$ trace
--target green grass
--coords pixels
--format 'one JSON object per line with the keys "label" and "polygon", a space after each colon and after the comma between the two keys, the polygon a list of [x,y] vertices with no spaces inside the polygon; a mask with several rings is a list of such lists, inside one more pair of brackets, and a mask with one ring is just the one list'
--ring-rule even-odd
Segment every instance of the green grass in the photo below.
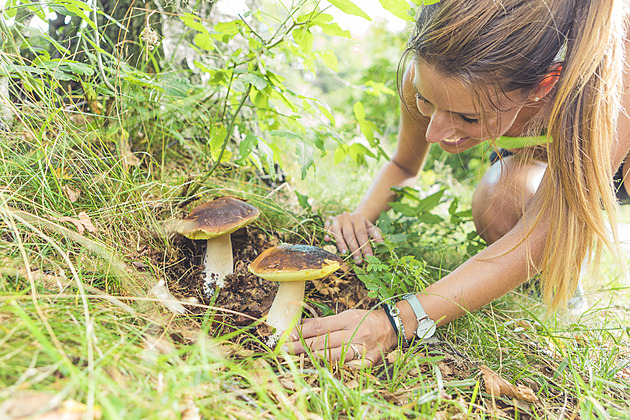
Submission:
{"label": "green grass", "polygon": [[[147,99],[148,93],[136,87],[116,98],[117,111],[109,118],[62,111],[52,90],[21,105],[11,122],[11,132],[0,132],[0,415],[9,402],[46,412],[62,401],[73,400],[83,404],[79,410],[86,418],[127,419],[197,418],[255,419],[552,418],[630,418],[630,286],[613,259],[606,256],[600,276],[584,282],[592,309],[580,316],[563,313],[547,316],[543,304],[522,288],[440,329],[435,342],[390,354],[384,365],[358,371],[307,357],[298,357],[265,348],[254,330],[219,331],[213,321],[221,309],[201,307],[201,315],[171,313],[150,291],[185,262],[168,235],[169,222],[181,216],[187,207],[180,207],[187,186],[204,174],[212,163],[205,138],[187,138],[181,133],[188,129],[196,136],[216,121],[210,105],[200,111],[198,102],[207,92],[176,99],[166,97],[164,111]],[[282,160],[290,182],[266,186],[251,165],[224,164],[200,187],[200,197],[228,194],[246,198],[262,210],[256,227],[260,232],[296,241],[319,243],[325,218],[356,206],[379,166],[368,158],[370,166],[334,165],[332,152],[318,161],[302,182],[291,144]],[[396,267],[407,250],[427,265],[426,283],[436,281],[467,258],[462,232],[432,226],[430,235],[407,238],[385,262]],[[483,173],[483,161],[475,154],[430,162],[419,187],[446,186],[447,204],[437,209],[444,214],[452,197],[460,197],[460,209],[469,206],[474,181]],[[532,388],[541,401],[530,404],[487,394],[479,367],[485,364],[511,382]],[[356,88],[349,95],[340,88],[329,92],[347,113],[339,118],[345,129],[353,125],[352,103],[359,99],[368,104],[371,98]],[[84,211],[98,230],[79,234],[73,224],[58,220],[63,217],[77,218]],[[33,405],[26,402],[26,390],[55,395],[58,401]],[[390,118],[391,108],[383,98],[372,98],[373,113]],[[353,54],[339,59],[347,74],[356,71]],[[308,196],[312,210],[300,208],[295,191]],[[622,222],[630,225],[630,205],[619,215]],[[374,68],[380,70],[388,64],[380,62]],[[355,126],[345,134],[354,136]],[[462,230],[473,229],[469,221]],[[468,175],[468,181],[454,175]]]}
{"label": "green grass", "polygon": [[[413,348],[395,356],[384,366],[357,372],[338,366],[270,351],[254,351],[246,344],[259,341],[252,331],[217,337],[208,318],[172,314],[152,298],[148,290],[164,276],[164,266],[141,253],[146,244],[163,251],[169,243],[160,227],[162,222],[179,214],[175,199],[188,161],[172,161],[156,182],[139,167],[123,168],[117,155],[76,139],[81,129],[69,125],[60,129],[60,140],[25,141],[10,137],[0,145],[2,198],[0,209],[0,266],[0,400],[12,401],[24,390],[45,391],[86,404],[86,414],[99,413],[104,418],[176,418],[197,408],[205,418],[504,418],[556,418],[577,416],[585,418],[628,418],[630,394],[627,373],[630,356],[628,289],[613,264],[605,265],[602,277],[586,286],[593,309],[579,319],[565,314],[545,318],[542,303],[519,290],[483,309],[440,329],[438,343]],[[247,180],[247,171],[232,171],[210,181],[203,193],[227,192],[246,197],[264,207],[260,227],[304,239],[319,238],[321,220],[290,204],[293,196],[280,191],[265,199],[271,189]],[[515,403],[508,398],[494,399],[486,393],[478,368],[484,363],[512,382],[532,387],[542,401],[534,404]],[[72,225],[50,220],[65,215],[74,217],[85,210],[99,231],[78,235]],[[453,267],[462,256],[447,255],[440,257],[442,272]],[[72,204],[63,188],[66,184],[82,193]],[[59,167],[68,167],[72,177],[60,176]],[[141,271],[131,264],[140,260],[147,268]],[[445,249],[455,239],[444,236]],[[314,204],[324,198],[313,196]]]}

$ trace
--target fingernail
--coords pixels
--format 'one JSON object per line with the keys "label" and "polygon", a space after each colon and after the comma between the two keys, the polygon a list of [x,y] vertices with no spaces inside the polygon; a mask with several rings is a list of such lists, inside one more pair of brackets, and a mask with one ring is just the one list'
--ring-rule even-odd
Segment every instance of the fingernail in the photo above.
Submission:
{"label": "fingernail", "polygon": [[341,249],[340,252],[342,254],[346,254],[347,252],[347,250],[345,249]]}
{"label": "fingernail", "polygon": [[288,346],[284,345],[280,348],[281,353],[282,352],[287,352],[288,354],[289,350]]}

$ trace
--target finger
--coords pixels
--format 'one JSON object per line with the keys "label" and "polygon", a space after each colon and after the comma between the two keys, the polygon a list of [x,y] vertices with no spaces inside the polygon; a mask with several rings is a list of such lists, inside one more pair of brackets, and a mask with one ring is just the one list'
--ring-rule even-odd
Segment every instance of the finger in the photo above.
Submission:
{"label": "finger", "polygon": [[369,242],[368,227],[369,226],[365,225],[357,228],[355,236],[356,236],[358,243],[362,245],[359,250],[354,254],[356,264],[361,264],[362,262],[361,256],[368,256],[373,255],[373,251]]}
{"label": "finger", "polygon": [[348,246],[346,242],[342,233],[342,228],[338,220],[336,218],[332,224],[328,232],[333,238],[338,248],[340,253],[343,254],[347,252]]}
{"label": "finger", "polygon": [[380,229],[373,225],[368,226],[368,233],[372,241],[377,242],[383,242],[384,240],[381,232]]}
{"label": "finger", "polygon": [[323,240],[327,242],[331,240],[331,238],[328,232],[331,226],[332,222],[332,218],[330,217],[325,221],[324,226],[324,228],[326,232],[324,237]]}
{"label": "finger", "polygon": [[374,363],[371,359],[367,358],[362,358],[360,359],[352,360],[346,363],[347,364],[345,365],[354,370],[360,370],[365,368],[369,368],[373,367]]}
{"label": "finger", "polygon": [[350,225],[343,230],[343,237],[345,242],[348,246],[348,248],[355,261],[360,260],[360,244],[357,239],[356,234],[355,228],[353,224]]}

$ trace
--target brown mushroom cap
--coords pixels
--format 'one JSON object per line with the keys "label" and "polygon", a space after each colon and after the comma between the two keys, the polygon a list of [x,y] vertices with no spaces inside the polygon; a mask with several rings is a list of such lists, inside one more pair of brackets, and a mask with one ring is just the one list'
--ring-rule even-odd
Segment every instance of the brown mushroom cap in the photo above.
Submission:
{"label": "brown mushroom cap", "polygon": [[177,227],[177,232],[185,236],[190,239],[195,239],[200,240],[213,238],[231,233],[247,225],[256,219],[260,213],[258,209],[252,205],[242,200],[232,197],[221,197],[202,204],[194,208],[187,217],[180,222]]}
{"label": "brown mushroom cap", "polygon": [[249,266],[250,272],[268,281],[276,281],[280,282],[289,281],[304,281],[322,278],[332,273],[340,268],[342,262],[341,258],[336,255],[314,246],[302,245],[280,245],[280,246],[268,248],[255,259]]}

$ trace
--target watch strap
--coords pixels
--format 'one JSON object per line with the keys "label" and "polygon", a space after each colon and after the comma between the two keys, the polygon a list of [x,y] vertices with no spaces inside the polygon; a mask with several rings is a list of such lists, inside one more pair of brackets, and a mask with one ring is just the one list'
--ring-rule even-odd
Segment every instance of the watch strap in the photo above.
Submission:
{"label": "watch strap", "polygon": [[422,340],[428,339],[433,336],[436,330],[436,326],[434,321],[430,319],[424,310],[420,302],[417,297],[413,294],[408,294],[403,296],[403,299],[407,301],[410,305],[415,315],[418,325],[416,330],[415,335]]}

